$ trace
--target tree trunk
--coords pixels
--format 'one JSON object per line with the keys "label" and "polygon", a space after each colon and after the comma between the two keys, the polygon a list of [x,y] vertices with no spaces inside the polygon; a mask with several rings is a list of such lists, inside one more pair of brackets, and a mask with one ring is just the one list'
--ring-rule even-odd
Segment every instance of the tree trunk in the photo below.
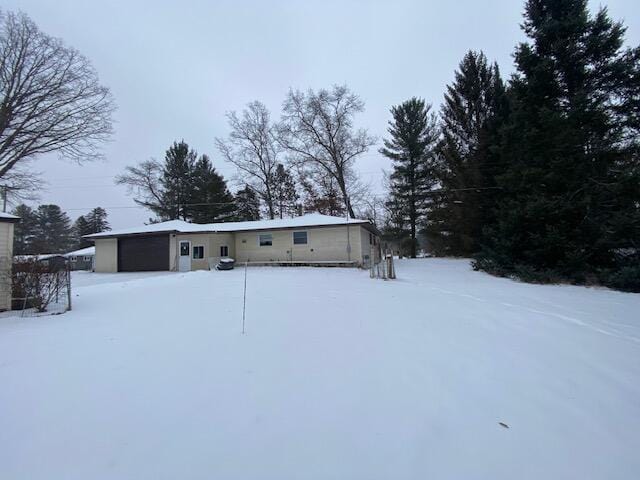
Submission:
{"label": "tree trunk", "polygon": [[346,187],[346,183],[343,176],[340,170],[336,179],[338,181],[338,185],[341,191],[344,203],[345,203],[345,207],[350,218],[356,218],[350,201],[348,197]]}
{"label": "tree trunk", "polygon": [[273,203],[273,198],[271,192],[269,188],[267,188],[266,193],[266,198],[265,200],[267,204],[269,215],[269,217],[272,221],[275,217],[275,215]]}

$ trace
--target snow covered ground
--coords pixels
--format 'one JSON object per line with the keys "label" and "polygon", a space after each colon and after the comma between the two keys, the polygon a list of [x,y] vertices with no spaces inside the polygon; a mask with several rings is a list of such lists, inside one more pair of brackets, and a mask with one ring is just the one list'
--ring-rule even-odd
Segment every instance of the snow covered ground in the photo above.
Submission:
{"label": "snow covered ground", "polygon": [[526,285],[472,271],[465,260],[430,260],[398,261],[398,281],[369,280],[367,271],[321,268],[250,268],[248,272],[247,335],[241,335],[243,271],[148,274],[106,274],[74,273],[74,311],[57,317],[0,319],[0,479],[279,479],[640,479],[640,295],[580,287]]}

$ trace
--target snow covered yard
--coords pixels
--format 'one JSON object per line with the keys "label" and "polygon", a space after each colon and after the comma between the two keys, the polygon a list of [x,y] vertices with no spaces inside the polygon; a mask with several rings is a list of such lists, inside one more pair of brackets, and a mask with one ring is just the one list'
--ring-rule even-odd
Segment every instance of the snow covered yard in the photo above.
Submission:
{"label": "snow covered yard", "polygon": [[526,285],[472,271],[465,260],[400,260],[396,282],[368,279],[368,272],[346,269],[296,268],[249,268],[246,335],[240,335],[243,271],[174,274],[74,274],[74,311],[60,317],[0,319],[0,479],[36,479],[456,479],[632,479],[640,476],[640,295],[579,287]]}

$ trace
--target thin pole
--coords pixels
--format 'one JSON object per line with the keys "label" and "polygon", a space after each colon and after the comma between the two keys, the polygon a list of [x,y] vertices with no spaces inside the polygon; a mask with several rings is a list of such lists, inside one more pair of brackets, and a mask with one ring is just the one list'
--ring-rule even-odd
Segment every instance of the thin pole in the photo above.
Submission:
{"label": "thin pole", "polygon": [[67,291],[68,311],[72,311],[72,302],[71,281],[71,271],[70,266],[67,262],[66,269]]}
{"label": "thin pole", "polygon": [[247,274],[247,269],[248,261],[246,261],[245,264],[244,286],[243,303],[242,327],[242,334],[245,334],[245,324],[246,302],[246,296]]}
{"label": "thin pole", "polygon": [[350,239],[349,220],[350,216],[349,215],[349,198],[347,197],[345,201],[346,206],[346,210],[347,232],[347,248],[348,260],[350,263],[351,259],[351,248]]}

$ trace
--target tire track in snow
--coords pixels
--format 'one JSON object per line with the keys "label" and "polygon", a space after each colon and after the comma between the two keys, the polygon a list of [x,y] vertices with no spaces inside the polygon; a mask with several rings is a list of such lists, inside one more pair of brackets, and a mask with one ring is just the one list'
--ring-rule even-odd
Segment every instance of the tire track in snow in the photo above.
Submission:
{"label": "tire track in snow", "polygon": [[[500,304],[511,308],[518,308],[533,313],[559,319],[569,323],[583,327],[598,333],[616,338],[628,340],[640,344],[640,338],[617,331],[606,330],[574,317],[552,312],[536,309],[521,305],[504,302],[500,302]],[[483,303],[491,303],[486,299],[468,294],[464,294],[426,284],[418,284],[427,287],[430,289],[441,293],[469,299]]]}

